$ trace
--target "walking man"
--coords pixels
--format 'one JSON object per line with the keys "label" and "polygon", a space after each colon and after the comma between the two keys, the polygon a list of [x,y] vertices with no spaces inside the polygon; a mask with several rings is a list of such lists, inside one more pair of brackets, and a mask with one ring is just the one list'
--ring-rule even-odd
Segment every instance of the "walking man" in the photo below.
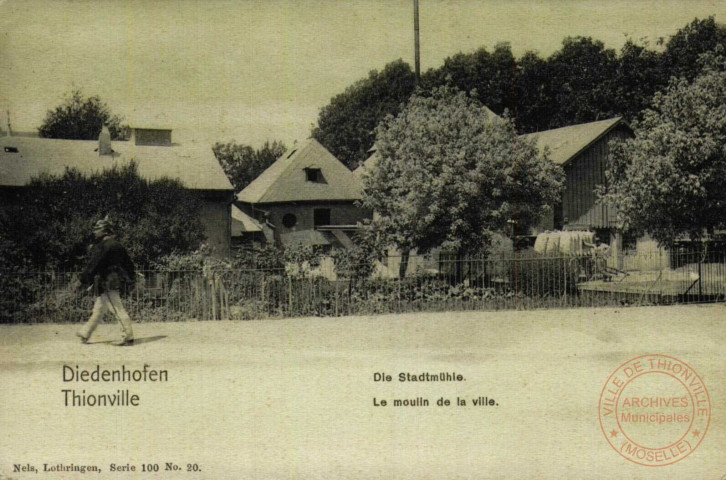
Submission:
{"label": "walking man", "polygon": [[97,242],[93,247],[90,254],[90,259],[80,278],[82,285],[94,290],[94,294],[97,295],[90,318],[87,322],[77,333],[83,343],[87,343],[104,313],[108,311],[112,313],[120,323],[122,330],[122,337],[120,341],[113,344],[119,346],[128,346],[133,345],[134,339],[131,320],[121,301],[120,292],[125,287],[129,288],[133,286],[135,275],[135,267],[126,250],[115,238],[112,223],[107,216],[95,224],[93,234]]}

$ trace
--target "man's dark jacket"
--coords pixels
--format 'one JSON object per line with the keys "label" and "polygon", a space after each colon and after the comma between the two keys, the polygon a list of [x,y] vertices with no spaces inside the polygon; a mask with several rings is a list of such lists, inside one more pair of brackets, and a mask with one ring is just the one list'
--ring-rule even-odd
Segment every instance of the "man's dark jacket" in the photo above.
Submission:
{"label": "man's dark jacket", "polygon": [[121,290],[123,286],[132,287],[135,279],[135,267],[125,248],[113,237],[107,237],[93,246],[88,264],[82,273],[80,279],[83,286],[95,285],[96,294],[100,294],[110,290]]}

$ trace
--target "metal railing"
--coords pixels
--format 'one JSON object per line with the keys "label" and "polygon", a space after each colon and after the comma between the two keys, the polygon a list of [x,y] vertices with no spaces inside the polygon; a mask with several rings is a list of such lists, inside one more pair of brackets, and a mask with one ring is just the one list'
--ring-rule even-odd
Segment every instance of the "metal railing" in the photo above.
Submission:
{"label": "metal railing", "polygon": [[[392,257],[376,262],[372,274],[360,275],[356,266],[345,272],[328,269],[304,269],[296,268],[265,270],[227,268],[201,271],[143,271],[144,281],[124,297],[124,305],[136,321],[170,321],[311,316],[329,316],[432,311],[527,309],[666,304],[723,301],[726,297],[726,252],[659,252],[643,255],[627,255],[615,262],[590,256],[567,256],[545,257],[529,252],[502,259],[446,257],[410,257],[406,277],[398,278],[400,260]],[[74,288],[77,276],[75,272],[4,272],[0,286],[0,323],[79,322],[88,317],[94,298]]]}

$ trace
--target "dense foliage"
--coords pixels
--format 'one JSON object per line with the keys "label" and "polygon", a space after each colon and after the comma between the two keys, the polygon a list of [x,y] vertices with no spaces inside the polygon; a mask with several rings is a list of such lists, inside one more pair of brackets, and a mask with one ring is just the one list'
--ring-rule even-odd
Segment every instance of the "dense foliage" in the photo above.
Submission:
{"label": "dense foliage", "polygon": [[707,54],[701,58],[705,64],[703,72],[691,83],[684,79],[673,79],[665,92],[656,94],[651,108],[645,111],[642,121],[634,124],[636,137],[613,147],[607,176],[610,185],[603,199],[617,206],[623,227],[639,232],[648,232],[661,244],[669,246],[680,235],[687,234],[693,239],[701,238],[704,233],[726,227],[726,57]]}
{"label": "dense foliage", "polygon": [[335,156],[352,170],[366,159],[374,140],[376,126],[389,114],[396,115],[408,99],[415,87],[415,76],[409,65],[400,60],[390,63],[380,72],[373,70],[367,78],[360,80],[332,99],[330,104],[322,109],[319,115],[317,126],[313,128],[312,136],[322,144]]}
{"label": "dense foliage", "polygon": [[385,249],[376,232],[366,223],[355,236],[355,245],[349,248],[343,248],[333,249],[330,253],[335,265],[335,270],[339,278],[348,278],[352,286],[357,282],[369,279],[375,270],[377,261],[383,257]]}
{"label": "dense foliage", "polygon": [[[569,37],[564,39],[561,49],[546,58],[530,51],[515,59],[508,43],[500,43],[491,51],[481,48],[471,53],[458,53],[445,60],[442,66],[424,73],[421,80],[422,91],[428,91],[446,85],[457,87],[501,115],[507,110],[514,120],[519,133],[527,133],[619,116],[629,121],[636,120],[656,92],[667,87],[670,77],[694,79],[700,70],[696,60],[700,54],[711,51],[718,45],[726,46],[726,29],[711,18],[695,20],[681,29],[668,39],[658,39],[664,48],[655,51],[646,40],[628,40],[619,52],[605,47],[602,42],[588,37]],[[368,149],[373,145],[375,126],[388,115],[397,115],[415,90],[415,78],[410,66],[400,59],[385,66],[381,72],[374,71],[333,98],[329,104],[321,109],[317,124],[313,129],[313,136],[349,167],[353,168],[366,158]]]}
{"label": "dense foliage", "polygon": [[200,200],[175,180],[165,179],[147,181],[138,175],[136,165],[132,163],[87,176],[69,168],[62,176],[44,175],[33,180],[16,198],[0,206],[0,258],[3,262],[1,269],[22,265],[29,270],[59,269],[70,270],[83,268],[94,222],[107,214],[116,224],[118,237],[125,245],[136,263],[142,265],[174,251],[188,251],[196,249],[203,238],[203,227],[198,216],[201,207]]}
{"label": "dense foliage", "polygon": [[[299,269],[255,270],[231,266],[207,256],[203,250],[184,256],[170,256],[154,275],[149,275],[150,288],[136,290],[132,296],[125,299],[125,305],[134,319],[142,322],[226,319],[240,320],[275,317],[361,315],[429,311],[522,309],[573,306],[621,305],[622,297],[615,295],[593,297],[573,294],[581,274],[591,274],[593,268],[591,258],[540,257],[530,253],[493,261],[465,261],[461,269],[450,263],[441,264],[441,273],[434,275],[421,269],[400,280],[370,276],[369,263],[351,268],[336,265],[339,281],[330,281],[321,276],[301,275]],[[35,276],[27,301],[18,301],[19,290],[0,290],[0,323],[75,322],[88,315],[93,299],[72,294],[69,277],[47,274]],[[653,301],[641,298],[638,303]]]}
{"label": "dense foliage", "polygon": [[250,146],[231,141],[226,143],[217,142],[211,148],[237,193],[242,190],[281,156],[286,152],[286,146],[280,141],[265,142],[263,146],[256,150]]}
{"label": "dense foliage", "polygon": [[96,140],[104,124],[108,126],[112,140],[125,140],[128,136],[128,127],[121,124],[122,118],[117,115],[112,114],[107,104],[101,100],[99,96],[85,97],[81,90],[75,89],[67,95],[63,102],[53,110],[49,110],[38,131],[40,137],[61,139]]}
{"label": "dense foliage", "polygon": [[376,213],[372,226],[385,242],[393,245],[405,252],[413,248],[423,253],[435,247],[442,247],[450,250],[474,252],[487,249],[494,233],[511,231],[513,225],[520,231],[537,222],[547,206],[558,200],[564,179],[561,169],[539,153],[534,144],[518,136],[512,122],[488,116],[480,103],[460,91],[447,87],[433,89],[431,96],[414,95],[404,110],[396,117],[389,116],[377,129],[376,143],[381,160],[364,175],[363,205]]}

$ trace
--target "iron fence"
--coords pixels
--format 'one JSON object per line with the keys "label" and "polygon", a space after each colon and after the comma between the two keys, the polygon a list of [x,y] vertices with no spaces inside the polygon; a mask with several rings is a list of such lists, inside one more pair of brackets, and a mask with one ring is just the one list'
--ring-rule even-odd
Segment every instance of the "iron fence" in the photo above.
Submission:
{"label": "iron fence", "polygon": [[[568,256],[546,257],[529,252],[502,259],[463,258],[441,255],[434,257],[410,257],[406,277],[398,278],[400,259],[390,258],[377,262],[371,274],[361,275],[355,266],[342,273],[329,264],[327,268],[296,268],[265,270],[227,268],[181,271],[143,271],[143,280],[125,296],[124,302],[134,320],[142,322],[226,319],[252,319],[276,317],[352,315],[432,311],[527,309],[666,304],[723,301],[726,297],[726,252],[658,252],[620,257],[615,261],[594,256]],[[78,274],[74,272],[5,272],[0,283],[0,321],[4,323],[78,322],[88,317],[94,297],[76,288]]]}

